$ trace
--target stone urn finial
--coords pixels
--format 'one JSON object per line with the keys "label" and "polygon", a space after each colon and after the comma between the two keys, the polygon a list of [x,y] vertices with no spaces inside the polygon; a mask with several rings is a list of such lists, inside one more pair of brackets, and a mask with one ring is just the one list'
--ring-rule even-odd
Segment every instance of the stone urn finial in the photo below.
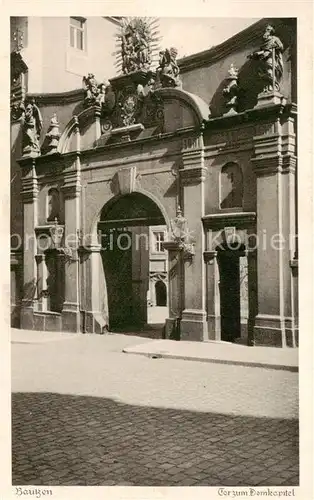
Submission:
{"label": "stone urn finial", "polygon": [[229,110],[223,115],[232,115],[237,114],[236,108],[237,106],[238,94],[239,90],[238,83],[238,70],[232,62],[228,71],[228,75],[225,80],[228,82],[227,86],[223,90],[223,94],[226,100],[226,108]]}
{"label": "stone urn finial", "polygon": [[47,143],[48,141],[47,148],[47,153],[45,154],[51,154],[56,152],[57,150],[58,145],[60,137],[59,124],[56,113],[54,113],[51,119],[49,128],[46,135]]}

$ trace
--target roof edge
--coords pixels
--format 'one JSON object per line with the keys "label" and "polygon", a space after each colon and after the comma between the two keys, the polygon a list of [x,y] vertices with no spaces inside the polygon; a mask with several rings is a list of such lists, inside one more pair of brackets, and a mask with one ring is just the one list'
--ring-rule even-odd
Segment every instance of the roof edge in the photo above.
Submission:
{"label": "roof edge", "polygon": [[275,28],[280,24],[287,23],[295,20],[295,18],[263,18],[221,43],[206,50],[185,57],[178,60],[178,64],[180,68],[181,73],[185,72],[206,64],[207,66],[225,57],[239,48],[255,40],[260,39],[267,24],[272,24]]}

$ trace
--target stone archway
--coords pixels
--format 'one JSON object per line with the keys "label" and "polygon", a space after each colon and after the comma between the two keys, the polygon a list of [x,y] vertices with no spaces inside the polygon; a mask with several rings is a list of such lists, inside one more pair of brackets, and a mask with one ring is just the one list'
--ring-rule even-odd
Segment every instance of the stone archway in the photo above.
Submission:
{"label": "stone archway", "polygon": [[150,226],[167,225],[161,210],[152,199],[139,192],[134,192],[116,196],[106,203],[101,212],[97,226],[99,241],[101,245],[100,253],[106,284],[108,307],[108,327],[110,331],[127,331],[136,332],[145,329],[147,322],[147,296],[149,288],[149,283],[151,255]]}

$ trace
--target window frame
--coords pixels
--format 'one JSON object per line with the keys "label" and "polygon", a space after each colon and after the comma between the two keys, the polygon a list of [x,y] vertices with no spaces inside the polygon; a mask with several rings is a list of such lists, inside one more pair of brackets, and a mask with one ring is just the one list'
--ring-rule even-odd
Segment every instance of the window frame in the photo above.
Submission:
{"label": "window frame", "polygon": [[[69,44],[71,49],[77,50],[81,52],[82,53],[87,51],[87,22],[86,18],[75,16],[70,16],[69,27]],[[82,48],[78,46],[77,39],[78,33],[81,33]],[[77,21],[81,23],[83,27],[79,27],[73,24],[73,21]],[[73,46],[72,43],[72,29],[73,31]]]}
{"label": "window frame", "polygon": [[[165,231],[159,230],[152,230],[152,237],[153,235],[152,242],[152,252],[155,254],[164,254],[164,250],[162,248],[162,244],[165,240]],[[162,234],[162,238],[158,238],[156,237],[157,235],[161,236]]]}

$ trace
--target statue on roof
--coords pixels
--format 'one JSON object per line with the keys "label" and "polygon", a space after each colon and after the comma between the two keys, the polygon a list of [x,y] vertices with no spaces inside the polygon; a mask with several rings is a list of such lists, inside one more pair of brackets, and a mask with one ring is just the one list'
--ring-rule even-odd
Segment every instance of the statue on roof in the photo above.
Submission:
{"label": "statue on roof", "polygon": [[84,101],[86,106],[98,105],[101,106],[103,112],[108,112],[112,110],[115,104],[115,96],[111,86],[110,82],[105,79],[100,83],[96,80],[94,74],[90,73],[86,76],[83,77],[83,84],[85,91],[85,96]]}
{"label": "statue on roof", "polygon": [[125,75],[136,71],[148,71],[152,63],[154,54],[158,40],[158,35],[157,20],[153,18],[130,17],[132,18],[121,18],[119,33],[116,36],[118,49],[115,53],[117,57],[117,66]]}
{"label": "statue on roof", "polygon": [[94,74],[90,73],[88,75],[83,77],[83,85],[85,92],[85,102],[87,105],[91,105],[96,103],[97,98],[99,94],[99,85],[96,79],[95,78]]}
{"label": "statue on roof", "polygon": [[164,87],[180,87],[182,84],[179,75],[180,71],[176,60],[178,52],[176,48],[172,47],[170,49],[166,49],[159,52],[159,65],[156,70],[157,80],[157,85]]}
{"label": "statue on roof", "polygon": [[284,48],[280,39],[274,35],[275,30],[271,25],[267,25],[263,37],[263,43],[259,51],[257,51],[249,55],[249,58],[254,59],[258,59],[261,63],[260,76],[265,82],[264,92],[280,91],[280,83],[283,73],[283,60],[282,55]]}
{"label": "statue on roof", "polygon": [[34,100],[29,102],[21,105],[22,106],[23,128],[23,156],[31,153],[40,153],[40,147],[39,140],[42,129],[43,123],[41,113]]}

